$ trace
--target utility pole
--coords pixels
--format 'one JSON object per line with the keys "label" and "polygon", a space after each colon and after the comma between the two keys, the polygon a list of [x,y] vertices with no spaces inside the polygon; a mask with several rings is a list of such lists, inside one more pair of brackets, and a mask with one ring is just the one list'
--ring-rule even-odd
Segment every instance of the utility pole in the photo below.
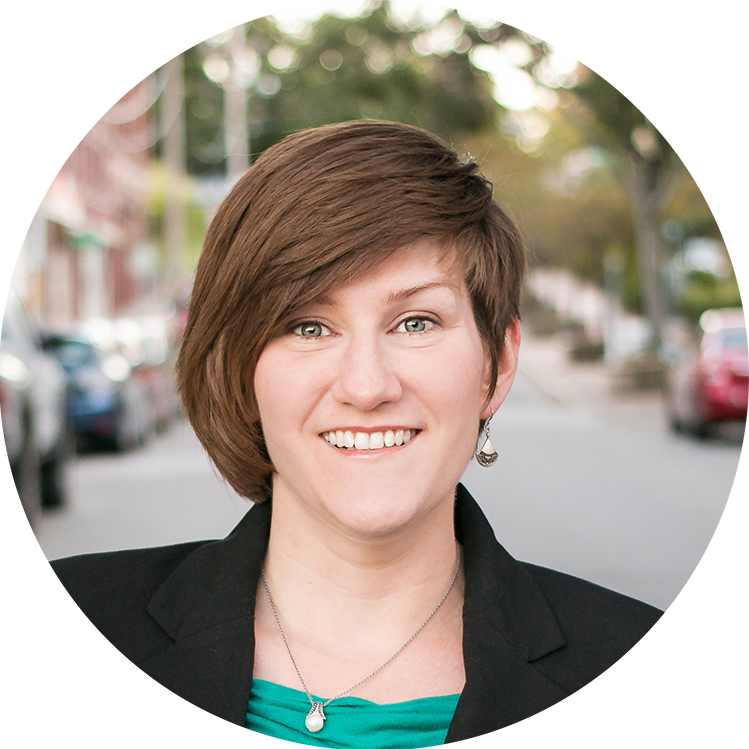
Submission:
{"label": "utility pole", "polygon": [[658,354],[662,346],[667,314],[667,308],[663,278],[663,251],[659,217],[662,209],[669,185],[674,175],[673,165],[669,163],[663,144],[658,141],[657,133],[650,123],[632,129],[629,156],[632,171],[628,186],[632,203],[636,246],[644,307],[652,332],[650,350]]}
{"label": "utility pole", "polygon": [[165,188],[165,229],[164,233],[166,249],[163,280],[164,291],[170,298],[178,291],[177,286],[183,261],[186,240],[185,221],[185,212],[183,196],[185,169],[184,161],[185,155],[184,119],[183,102],[184,97],[183,84],[183,58],[179,54],[163,66],[167,78],[162,101],[162,130],[164,136]]}
{"label": "utility pole", "polygon": [[246,172],[250,164],[250,139],[247,124],[247,112],[248,90],[255,82],[260,71],[260,59],[255,51],[247,42],[246,37],[248,22],[252,21],[253,25],[260,25],[265,12],[265,3],[253,3],[250,18],[246,11],[246,0],[203,0],[204,5],[203,48],[208,53],[203,62],[203,70],[208,78],[224,90],[224,148],[226,155],[226,178],[229,189]]}
{"label": "utility pole", "polygon": [[227,178],[228,186],[230,189],[249,168],[249,142],[247,120],[247,93],[248,75],[247,64],[255,55],[246,45],[244,24],[233,28],[231,34],[226,43],[231,73],[223,85],[225,98],[224,123],[225,133],[225,146],[227,157]]}

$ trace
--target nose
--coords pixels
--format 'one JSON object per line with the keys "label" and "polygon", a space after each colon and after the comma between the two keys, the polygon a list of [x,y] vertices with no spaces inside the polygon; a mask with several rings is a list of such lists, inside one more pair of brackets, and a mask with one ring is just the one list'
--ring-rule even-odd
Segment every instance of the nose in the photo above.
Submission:
{"label": "nose", "polygon": [[340,361],[338,376],[331,391],[334,399],[341,404],[350,405],[361,411],[371,411],[383,404],[396,401],[402,396],[401,383],[389,361],[385,350],[374,334],[363,334],[353,337],[347,343]]}

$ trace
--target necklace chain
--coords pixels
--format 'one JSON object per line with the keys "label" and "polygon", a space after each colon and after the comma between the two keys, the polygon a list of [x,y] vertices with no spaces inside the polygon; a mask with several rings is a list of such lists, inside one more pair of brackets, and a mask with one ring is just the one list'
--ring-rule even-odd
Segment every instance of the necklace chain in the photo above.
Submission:
{"label": "necklace chain", "polygon": [[[451,580],[443,595],[426,618],[402,646],[374,671],[355,685],[322,703],[323,708],[328,706],[331,702],[340,698],[355,690],[374,677],[395,659],[416,637],[436,613],[446,599],[454,585],[460,568],[461,560],[461,550],[456,541],[456,566]],[[314,710],[316,703],[305,683],[291,650],[282,627],[275,604],[270,591],[265,574],[264,565],[261,565],[261,577],[276,623],[293,666],[308,698]]]}

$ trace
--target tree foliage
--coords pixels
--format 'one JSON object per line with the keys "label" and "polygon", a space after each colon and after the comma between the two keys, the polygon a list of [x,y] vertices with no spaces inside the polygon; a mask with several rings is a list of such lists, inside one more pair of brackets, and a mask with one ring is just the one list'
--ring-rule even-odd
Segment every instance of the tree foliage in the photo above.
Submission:
{"label": "tree foliage", "polygon": [[[502,109],[493,98],[493,84],[488,74],[472,65],[467,52],[480,38],[481,31],[462,21],[454,10],[439,23],[454,28],[457,47],[438,54],[419,54],[413,46],[418,36],[426,31],[422,26],[399,27],[393,19],[385,1],[355,20],[326,14],[311,25],[307,36],[297,36],[281,29],[272,17],[259,18],[245,26],[246,42],[257,58],[258,69],[249,89],[249,150],[256,155],[291,132],[333,122],[369,117],[404,122],[420,126],[450,140],[467,133],[488,132],[497,130]],[[222,157],[221,86],[205,77],[201,66],[213,50],[204,43],[186,52],[186,110],[188,171],[197,175],[220,174],[224,166]],[[494,41],[498,43],[518,33],[512,27],[502,26]]]}
{"label": "tree foliage", "polygon": [[[529,154],[521,148],[509,114],[494,100],[492,79],[470,62],[469,50],[477,44],[504,44],[507,28],[480,31],[451,13],[433,28],[402,28],[393,24],[384,4],[362,18],[346,19],[327,14],[312,25],[306,38],[292,36],[269,24],[262,35],[255,30],[247,40],[262,60],[259,75],[249,94],[250,150],[256,155],[291,132],[324,124],[367,117],[405,122],[425,128],[452,142],[460,152],[473,154],[495,186],[495,194],[523,227],[535,263],[570,268],[584,277],[601,282],[604,253],[613,246],[623,248],[626,256],[633,253],[631,213],[627,196],[615,174],[625,168],[610,154],[622,152],[609,128],[568,93],[566,106],[541,114],[551,126],[538,151]],[[188,165],[193,175],[223,174],[222,91],[202,74],[201,58],[196,52],[186,61]],[[587,154],[600,157],[586,168],[573,167]],[[531,68],[541,60],[541,48],[531,45]]]}
{"label": "tree foliage", "polygon": [[495,185],[495,190],[500,201],[508,205],[523,230],[527,242],[533,251],[531,264],[569,268],[579,276],[603,283],[603,257],[613,246],[624,247],[632,245],[632,228],[627,194],[608,168],[603,154],[599,149],[593,148],[567,123],[562,115],[557,115],[541,149],[532,156],[524,153],[512,141],[491,136],[471,143],[485,171]]}

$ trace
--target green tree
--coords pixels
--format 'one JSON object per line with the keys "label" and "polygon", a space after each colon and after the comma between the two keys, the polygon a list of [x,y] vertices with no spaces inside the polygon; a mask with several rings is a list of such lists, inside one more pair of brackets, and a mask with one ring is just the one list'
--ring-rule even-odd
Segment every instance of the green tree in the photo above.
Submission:
{"label": "green tree", "polygon": [[[512,146],[513,137],[501,134],[506,130],[503,108],[496,102],[492,78],[472,63],[470,51],[482,46],[500,48],[509,41],[520,41],[529,50],[524,69],[532,74],[549,53],[546,44],[506,24],[474,26],[452,11],[433,24],[395,22],[387,2],[379,3],[358,18],[343,18],[327,13],[311,24],[305,35],[283,32],[271,15],[245,25],[246,43],[257,58],[258,71],[250,86],[249,121],[249,149],[256,155],[291,132],[331,122],[371,116],[419,125],[478,155],[487,172],[499,184],[510,173],[520,208],[519,217],[540,260],[565,264],[583,275],[599,278],[603,251],[613,241],[621,243],[621,236],[611,238],[622,227],[620,194],[611,199],[612,190],[603,173],[575,192],[546,190],[546,177],[571,150],[586,146],[581,134],[559,118],[544,148],[544,158],[534,158]],[[222,87],[206,77],[207,62],[217,51],[218,38],[187,51],[185,62],[188,171],[201,176],[223,174]]]}
{"label": "green tree", "polygon": [[[491,81],[486,73],[473,69],[465,50],[452,50],[443,55],[420,56],[414,51],[413,43],[420,30],[398,29],[389,16],[387,4],[382,4],[363,17],[352,20],[326,14],[314,24],[310,38],[294,48],[293,62],[288,68],[276,72],[280,82],[279,94],[267,100],[262,132],[256,132],[253,147],[262,149],[289,132],[307,127],[364,117],[373,117],[405,122],[420,126],[449,139],[463,133],[497,128],[499,108],[492,96]],[[254,23],[248,35],[252,44],[256,34]]]}
{"label": "green tree", "polygon": [[223,174],[224,169],[225,153],[223,138],[223,114],[224,96],[221,87],[208,79],[204,72],[205,51],[199,45],[184,52],[184,107],[186,168],[189,174],[198,176],[217,175]]}
{"label": "green tree", "polygon": [[[511,26],[498,24],[494,30],[478,29],[462,20],[456,11],[451,11],[436,24],[404,26],[394,20],[387,2],[381,2],[357,18],[343,18],[327,13],[311,24],[307,35],[299,36],[283,31],[271,16],[257,19],[245,25],[246,43],[257,59],[258,70],[249,86],[249,149],[256,155],[291,132],[332,122],[369,117],[401,121],[423,127],[449,140],[458,140],[466,134],[497,131],[503,110],[493,97],[493,83],[487,73],[473,66],[468,53],[476,43],[501,44],[520,33]],[[210,40],[185,52],[185,107],[188,172],[198,175],[220,174],[224,168],[222,119],[223,95],[220,85],[206,76],[206,61],[218,52]],[[437,28],[441,41],[436,52],[424,50],[424,39]]]}
{"label": "green tree", "polygon": [[536,265],[568,268],[581,277],[603,284],[603,257],[610,248],[633,246],[630,210],[628,196],[611,172],[600,149],[592,148],[560,111],[550,115],[550,129],[538,151],[531,156],[521,150],[513,140],[487,135],[472,139],[470,143],[472,152],[476,153],[484,171],[493,182],[498,199],[507,206],[522,228],[527,243],[532,250],[531,266]]}
{"label": "green tree", "polygon": [[607,151],[610,166],[629,196],[643,304],[653,332],[651,344],[656,351],[661,345],[667,301],[662,280],[665,250],[661,229],[674,180],[688,178],[685,168],[667,141],[645,116],[629,99],[591,70],[583,68],[584,72],[579,83],[573,89],[575,95],[584,106],[575,108],[571,113],[589,140]]}

